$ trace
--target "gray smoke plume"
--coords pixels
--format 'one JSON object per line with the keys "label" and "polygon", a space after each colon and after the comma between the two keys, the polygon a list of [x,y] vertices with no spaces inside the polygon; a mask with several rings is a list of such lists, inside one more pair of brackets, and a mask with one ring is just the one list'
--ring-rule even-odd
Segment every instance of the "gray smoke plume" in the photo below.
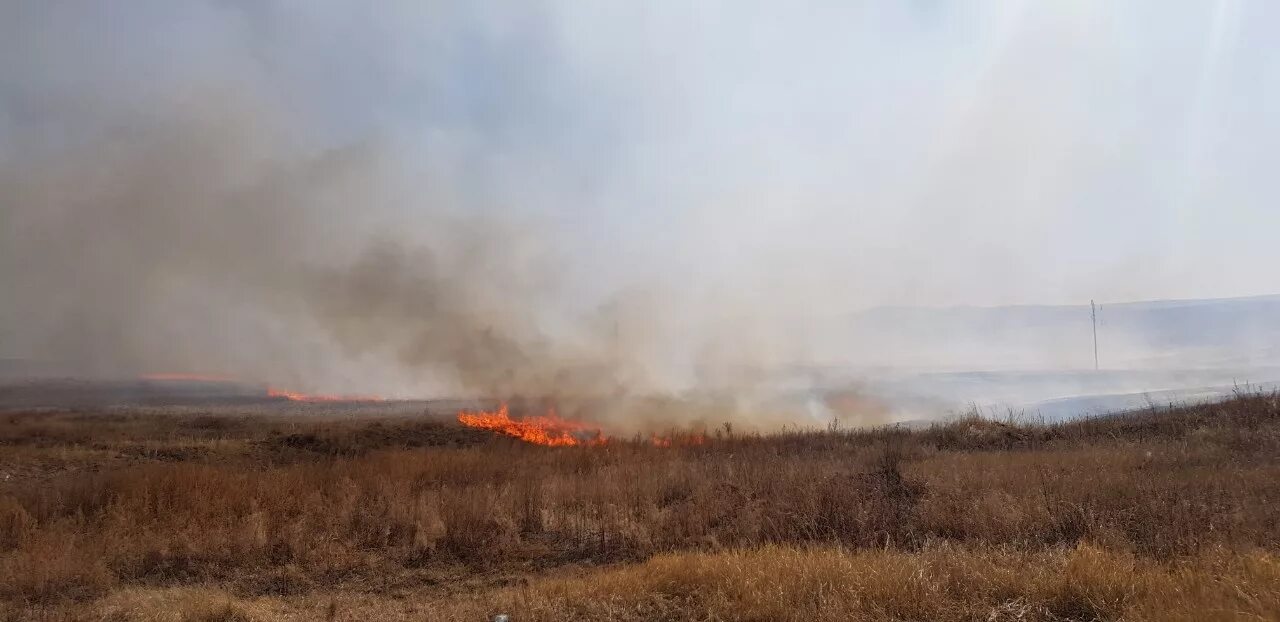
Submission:
{"label": "gray smoke plume", "polygon": [[[844,4],[692,10],[680,2],[587,8],[578,2],[486,3],[281,4],[194,0],[127,4],[11,2],[0,8],[0,357],[53,361],[72,374],[118,377],[157,372],[215,373],[313,391],[427,395],[520,396],[594,402],[648,396],[650,408],[692,390],[708,397],[694,416],[714,421],[724,411],[772,412],[769,396],[824,384],[815,412],[882,413],[849,379],[831,380],[823,366],[962,366],[964,361],[1013,361],[1026,368],[1079,368],[1081,328],[994,347],[985,333],[952,336],[921,319],[904,340],[894,322],[855,313],[879,305],[1025,304],[1267,293],[1277,181],[1267,164],[1280,130],[1269,105],[1280,91],[1271,3],[1224,0],[1201,7],[1083,3],[1069,8],[1006,2]],[[1150,345],[1130,336],[1110,335],[1138,360]]]}
{"label": "gray smoke plume", "polygon": [[395,184],[375,149],[361,148],[311,153],[292,145],[270,115],[254,110],[192,110],[173,118],[130,120],[101,137],[7,166],[0,189],[8,199],[10,308],[13,342],[23,351],[74,363],[79,373],[117,375],[162,370],[228,372],[252,379],[287,381],[308,354],[308,342],[328,341],[337,367],[371,355],[440,379],[439,386],[494,394],[551,389],[568,362],[537,326],[548,306],[540,298],[555,295],[554,267],[521,249],[537,232],[431,205],[426,234],[398,234],[361,224],[359,210],[386,210],[387,189]]}

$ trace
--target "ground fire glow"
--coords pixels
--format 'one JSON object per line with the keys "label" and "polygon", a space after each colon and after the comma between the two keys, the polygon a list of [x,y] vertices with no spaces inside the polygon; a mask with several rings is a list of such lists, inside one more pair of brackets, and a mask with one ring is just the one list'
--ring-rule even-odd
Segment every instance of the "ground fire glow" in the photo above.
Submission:
{"label": "ground fire glow", "polygon": [[171,383],[205,383],[249,385],[255,387],[265,387],[266,396],[270,398],[277,398],[299,402],[382,402],[386,399],[377,395],[357,394],[312,394],[282,389],[254,382],[247,382],[228,376],[188,373],[162,372],[164,373],[151,373],[138,376],[139,380],[150,382]]}
{"label": "ground fire glow", "polygon": [[457,420],[468,427],[490,430],[534,444],[549,446],[603,445],[606,441],[601,431],[586,424],[565,419],[558,416],[554,409],[548,409],[547,415],[511,419],[508,407],[504,402],[496,411],[460,411]]}
{"label": "ground fire glow", "polygon": [[310,394],[284,390],[268,387],[267,392],[269,397],[284,398],[291,401],[308,402],[370,402],[385,401],[382,397],[367,395]]}
{"label": "ground fire glow", "polygon": [[[503,403],[494,411],[459,411],[457,421],[468,427],[488,430],[538,445],[556,447],[605,445],[611,441],[599,428],[586,423],[565,419],[559,416],[553,408],[549,408],[546,415],[513,419],[510,415],[508,404]],[[674,445],[700,445],[706,443],[706,435],[700,432],[668,436],[650,435],[647,442],[658,447],[670,447]],[[636,441],[641,441],[642,437],[636,437]]]}

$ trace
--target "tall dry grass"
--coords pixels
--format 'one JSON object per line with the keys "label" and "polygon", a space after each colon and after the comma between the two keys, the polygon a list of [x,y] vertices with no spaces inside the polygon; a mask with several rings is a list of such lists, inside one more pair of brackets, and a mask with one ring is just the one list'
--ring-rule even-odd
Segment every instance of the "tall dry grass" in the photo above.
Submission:
{"label": "tall dry grass", "polygon": [[440,602],[426,609],[424,620],[480,620],[500,612],[516,612],[521,621],[596,620],[628,621],[663,620],[843,621],[848,620],[1012,621],[1017,620],[1182,620],[1193,621],[1274,619],[1280,612],[1280,557],[1261,551],[1240,556],[1210,551],[1172,565],[1084,544],[1065,549],[1034,551],[986,547],[972,548],[943,543],[908,552],[876,549],[851,551],[841,549],[769,546],[728,552],[663,554],[637,565],[596,572],[582,578],[539,580],[528,586],[490,590]]}
{"label": "tall dry grass", "polygon": [[[1280,540],[1280,405],[1274,396],[1244,396],[1224,404],[1139,413],[1061,425],[1014,425],[969,418],[917,432],[894,429],[722,437],[702,445],[664,448],[622,441],[605,447],[548,449],[482,436],[434,421],[314,422],[208,418],[104,419],[76,415],[0,418],[1,470],[18,475],[0,483],[0,612],[72,610],[123,590],[213,585],[239,598],[299,597],[358,583],[370,591],[437,581],[440,571],[529,573],[562,566],[651,561],[634,572],[667,564],[731,563],[735,550],[760,550],[754,561],[829,559],[809,548],[878,551],[904,565],[973,562],[966,572],[1007,563],[1051,567],[1071,550],[1091,550],[1158,575],[1252,559],[1271,569]],[[1050,602],[1027,591],[1026,603]],[[686,614],[709,604],[690,601]]]}

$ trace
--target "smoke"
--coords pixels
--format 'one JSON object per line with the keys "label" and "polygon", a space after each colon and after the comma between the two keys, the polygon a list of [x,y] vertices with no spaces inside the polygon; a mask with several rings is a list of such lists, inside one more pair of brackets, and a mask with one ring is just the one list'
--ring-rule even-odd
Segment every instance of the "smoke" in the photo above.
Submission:
{"label": "smoke", "polygon": [[[247,378],[289,382],[318,350],[335,362],[329,381],[342,365],[371,358],[435,377],[437,387],[503,393],[551,386],[550,379],[528,374],[555,374],[556,355],[538,326],[549,306],[538,299],[556,295],[554,272],[527,243],[543,240],[534,229],[514,230],[513,224],[454,212],[451,205],[432,205],[430,196],[414,195],[430,212],[416,221],[426,232],[402,234],[362,222],[360,211],[385,212],[394,203],[397,181],[377,148],[349,148],[312,153],[298,146],[271,112],[221,102],[216,107],[165,111],[171,118],[124,119],[118,129],[38,158],[24,158],[7,169],[0,188],[8,199],[13,292],[9,317],[18,350],[74,364],[73,372],[97,375],[127,375],[159,370],[217,371]],[[352,380],[367,380],[368,371],[356,370]]]}
{"label": "smoke", "polygon": [[[1068,8],[1004,2],[851,4],[797,8],[665,4],[607,7],[564,2],[506,5],[390,2],[365,10],[323,1],[301,7],[213,0],[104,7],[17,2],[0,9],[0,80],[1,356],[55,361],[76,375],[119,376],[161,371],[217,373],[311,390],[418,395],[486,395],[597,399],[701,392],[708,421],[727,411],[770,411],[781,369],[1002,358],[1030,367],[1077,365],[1067,343],[1006,353],[939,337],[935,346],[847,330],[853,312],[879,305],[997,304],[1250,294],[1267,292],[1276,182],[1266,162],[1280,130],[1265,103],[1280,93],[1280,61],[1267,52],[1269,3],[1229,2],[1231,10],[1082,3]],[[849,388],[810,410],[885,413]]]}
{"label": "smoke", "polygon": [[[567,396],[656,389],[635,372],[621,377],[631,360],[610,311],[561,305],[563,260],[555,256],[555,233],[505,213],[477,213],[408,182],[387,148],[367,145],[315,152],[303,148],[274,110],[223,101],[216,106],[162,111],[172,117],[113,118],[119,125],[100,136],[12,164],[0,182],[9,209],[12,298],[7,319],[16,351],[69,363],[68,373],[122,377],[163,370],[204,372],[313,388],[377,388],[407,395],[439,394]],[[384,216],[399,204],[415,207],[412,230],[369,222],[368,214]]]}

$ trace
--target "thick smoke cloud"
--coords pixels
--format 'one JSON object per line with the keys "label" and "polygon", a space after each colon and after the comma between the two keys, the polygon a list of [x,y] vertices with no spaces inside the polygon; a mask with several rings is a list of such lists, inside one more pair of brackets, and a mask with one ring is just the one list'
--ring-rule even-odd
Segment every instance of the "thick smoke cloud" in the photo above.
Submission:
{"label": "thick smoke cloud", "polygon": [[[538,325],[556,291],[554,266],[528,245],[537,232],[437,205],[417,223],[427,231],[401,234],[363,222],[353,209],[387,210],[397,183],[375,148],[355,148],[312,153],[295,146],[263,110],[219,108],[166,119],[144,118],[98,138],[37,158],[21,158],[0,183],[10,209],[13,298],[10,303],[15,343],[27,351],[71,364],[70,372],[109,377],[172,369],[227,373],[251,379],[316,383],[316,378],[294,378],[317,342],[336,369],[370,357],[436,379],[439,388],[503,394],[554,388],[554,376],[566,363]],[[351,380],[369,382],[368,371],[356,369]]]}
{"label": "thick smoke cloud", "polygon": [[[964,360],[983,345],[913,344],[907,354],[893,340],[846,330],[851,312],[879,305],[1050,303],[1271,292],[1277,182],[1267,163],[1280,131],[1272,110],[1280,92],[1280,66],[1267,25],[1277,16],[1271,3],[1224,0],[1200,5],[1077,3],[1069,7],[1014,3],[817,3],[794,7],[667,3],[620,5],[387,2],[372,8],[324,1],[300,6],[240,2],[10,3],[0,10],[0,287],[0,357],[51,360],[74,374],[121,376],[160,371],[217,373],[314,390],[420,395],[672,395],[692,388],[749,401],[790,367]],[[1008,354],[1027,366],[1077,366],[1073,334],[1062,345]]]}

